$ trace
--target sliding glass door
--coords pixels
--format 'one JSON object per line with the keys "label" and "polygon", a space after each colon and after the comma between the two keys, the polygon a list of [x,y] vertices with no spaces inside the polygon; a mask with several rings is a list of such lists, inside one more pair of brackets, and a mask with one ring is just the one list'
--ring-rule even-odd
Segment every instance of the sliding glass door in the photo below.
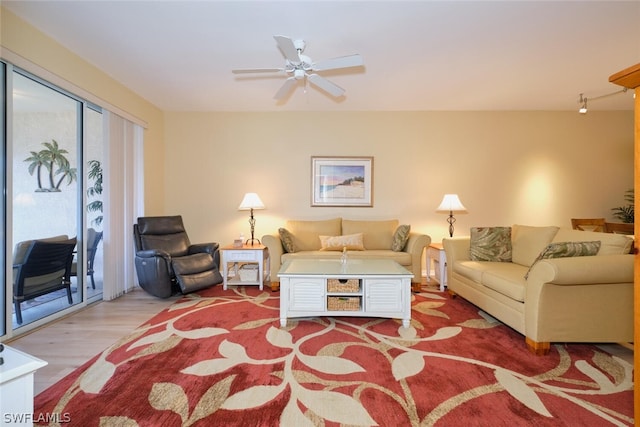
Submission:
{"label": "sliding glass door", "polygon": [[[78,238],[75,255],[70,300],[67,290],[41,291],[37,290],[14,296],[12,327],[17,329],[83,302],[88,298],[102,298],[101,229],[101,197],[103,145],[102,138],[102,115],[98,108],[90,108],[82,101],[26,73],[13,71],[12,78],[11,163],[10,193],[12,210],[11,215],[13,264],[27,262],[29,243],[33,240]],[[12,278],[15,282],[18,270],[14,269]]]}

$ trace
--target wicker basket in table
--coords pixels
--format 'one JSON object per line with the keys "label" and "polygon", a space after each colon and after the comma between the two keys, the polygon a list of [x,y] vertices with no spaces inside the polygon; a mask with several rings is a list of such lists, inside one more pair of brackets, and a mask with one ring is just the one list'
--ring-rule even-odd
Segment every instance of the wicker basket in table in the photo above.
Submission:
{"label": "wicker basket in table", "polygon": [[360,288],[360,279],[327,279],[327,292],[358,292]]}
{"label": "wicker basket in table", "polygon": [[359,311],[361,308],[361,301],[360,297],[329,296],[327,299],[327,311]]}

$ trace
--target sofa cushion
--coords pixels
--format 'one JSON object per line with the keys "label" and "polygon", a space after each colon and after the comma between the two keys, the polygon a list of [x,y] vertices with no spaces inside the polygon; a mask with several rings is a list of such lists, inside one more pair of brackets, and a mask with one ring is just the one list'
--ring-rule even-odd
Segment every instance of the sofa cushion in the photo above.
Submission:
{"label": "sofa cushion", "polygon": [[522,265],[511,263],[502,263],[498,262],[491,264],[493,268],[483,273],[481,283],[485,286],[516,301],[524,302],[526,281],[524,277],[528,269]]}
{"label": "sofa cushion", "polygon": [[291,253],[296,252],[296,249],[294,241],[294,235],[285,228],[279,228],[278,230],[281,242],[284,250]]}
{"label": "sofa cushion", "polygon": [[293,236],[293,241],[296,251],[301,251],[320,250],[321,246],[319,238],[320,235],[336,236],[343,234],[341,230],[341,218],[334,218],[336,219],[303,221],[304,220],[290,220],[286,222],[285,227]]}
{"label": "sofa cushion", "polygon": [[551,243],[541,252],[525,275],[525,279],[527,279],[531,269],[536,262],[542,259],[561,258],[565,257],[588,256],[596,256],[601,246],[601,241],[585,241],[583,242],[555,242]]}
{"label": "sofa cushion", "polygon": [[481,283],[483,273],[490,270],[494,263],[490,262],[485,262],[464,260],[454,262],[452,267],[453,271],[477,283]]}
{"label": "sofa cushion", "polygon": [[391,250],[397,252],[403,251],[408,241],[410,233],[410,225],[399,225],[393,235],[392,242]]}
{"label": "sofa cushion", "polygon": [[[346,220],[342,219],[342,234],[346,235],[349,234],[363,233],[364,247],[368,250],[375,249],[386,250],[390,250],[392,245],[393,235],[399,224],[398,220],[369,221],[363,220]],[[322,233],[330,235],[330,233]]]}
{"label": "sofa cushion", "polygon": [[360,251],[365,249],[363,245],[363,237],[362,233],[356,233],[356,234],[336,236],[319,236],[321,243],[321,251],[341,251],[345,248],[348,250],[356,250]]}
{"label": "sofa cushion", "polygon": [[597,255],[605,255],[626,254],[630,253],[631,248],[633,244],[633,237],[628,235],[577,230],[566,228],[560,228],[552,241],[553,242],[586,241],[600,241],[601,245]]}
{"label": "sofa cushion", "polygon": [[560,227],[552,226],[541,227],[518,225],[512,225],[512,262],[518,264],[528,267],[532,265],[538,256],[552,240],[558,231]]}
{"label": "sofa cushion", "polygon": [[511,227],[472,227],[470,231],[470,259],[474,261],[511,262],[512,256]]}

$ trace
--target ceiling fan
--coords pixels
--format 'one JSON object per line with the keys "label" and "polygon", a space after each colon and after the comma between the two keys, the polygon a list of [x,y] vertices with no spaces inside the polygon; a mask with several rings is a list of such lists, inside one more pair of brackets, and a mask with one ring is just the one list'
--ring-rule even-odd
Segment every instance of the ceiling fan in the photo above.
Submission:
{"label": "ceiling fan", "polygon": [[283,72],[289,76],[273,98],[279,100],[285,98],[299,80],[306,79],[304,83],[308,82],[325,91],[335,97],[339,97],[346,93],[344,89],[316,73],[318,72],[360,66],[364,65],[361,55],[357,54],[333,58],[318,62],[314,62],[307,56],[303,54],[306,44],[304,40],[294,40],[288,37],[275,34],[274,38],[286,61],[284,68],[269,68],[237,69],[231,70],[235,74]]}

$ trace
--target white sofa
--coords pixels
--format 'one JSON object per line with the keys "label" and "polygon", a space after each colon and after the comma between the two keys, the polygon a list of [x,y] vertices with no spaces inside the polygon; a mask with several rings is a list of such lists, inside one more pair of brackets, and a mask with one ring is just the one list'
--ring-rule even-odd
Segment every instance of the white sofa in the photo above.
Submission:
{"label": "white sofa", "polygon": [[[583,231],[554,227],[536,227],[516,225],[511,227],[511,262],[472,260],[472,236],[447,238],[442,239],[447,259],[448,288],[455,295],[459,295],[525,336],[527,347],[536,354],[547,354],[551,342],[633,342],[633,305],[634,257],[630,252],[634,240],[626,235]],[[553,243],[547,254],[560,247],[566,246],[564,242],[600,242],[595,256],[568,256],[537,260],[541,253]]]}
{"label": "white sofa", "polygon": [[[269,234],[262,237],[262,243],[268,248],[270,256],[271,279],[275,278],[283,262],[289,259],[313,258],[318,259],[340,259],[342,245],[338,245],[334,251],[324,246],[320,236],[328,236],[332,237],[362,235],[362,247],[359,251],[354,245],[348,244],[348,257],[355,259],[370,258],[380,258],[394,260],[414,274],[412,281],[414,290],[419,289],[422,279],[422,255],[425,248],[429,245],[431,240],[429,236],[414,232],[409,232],[405,244],[401,247],[394,247],[394,238],[399,230],[400,224],[397,219],[387,220],[351,220],[340,218],[322,220],[288,220],[278,233]],[[289,237],[291,241],[283,243],[283,235]]]}

